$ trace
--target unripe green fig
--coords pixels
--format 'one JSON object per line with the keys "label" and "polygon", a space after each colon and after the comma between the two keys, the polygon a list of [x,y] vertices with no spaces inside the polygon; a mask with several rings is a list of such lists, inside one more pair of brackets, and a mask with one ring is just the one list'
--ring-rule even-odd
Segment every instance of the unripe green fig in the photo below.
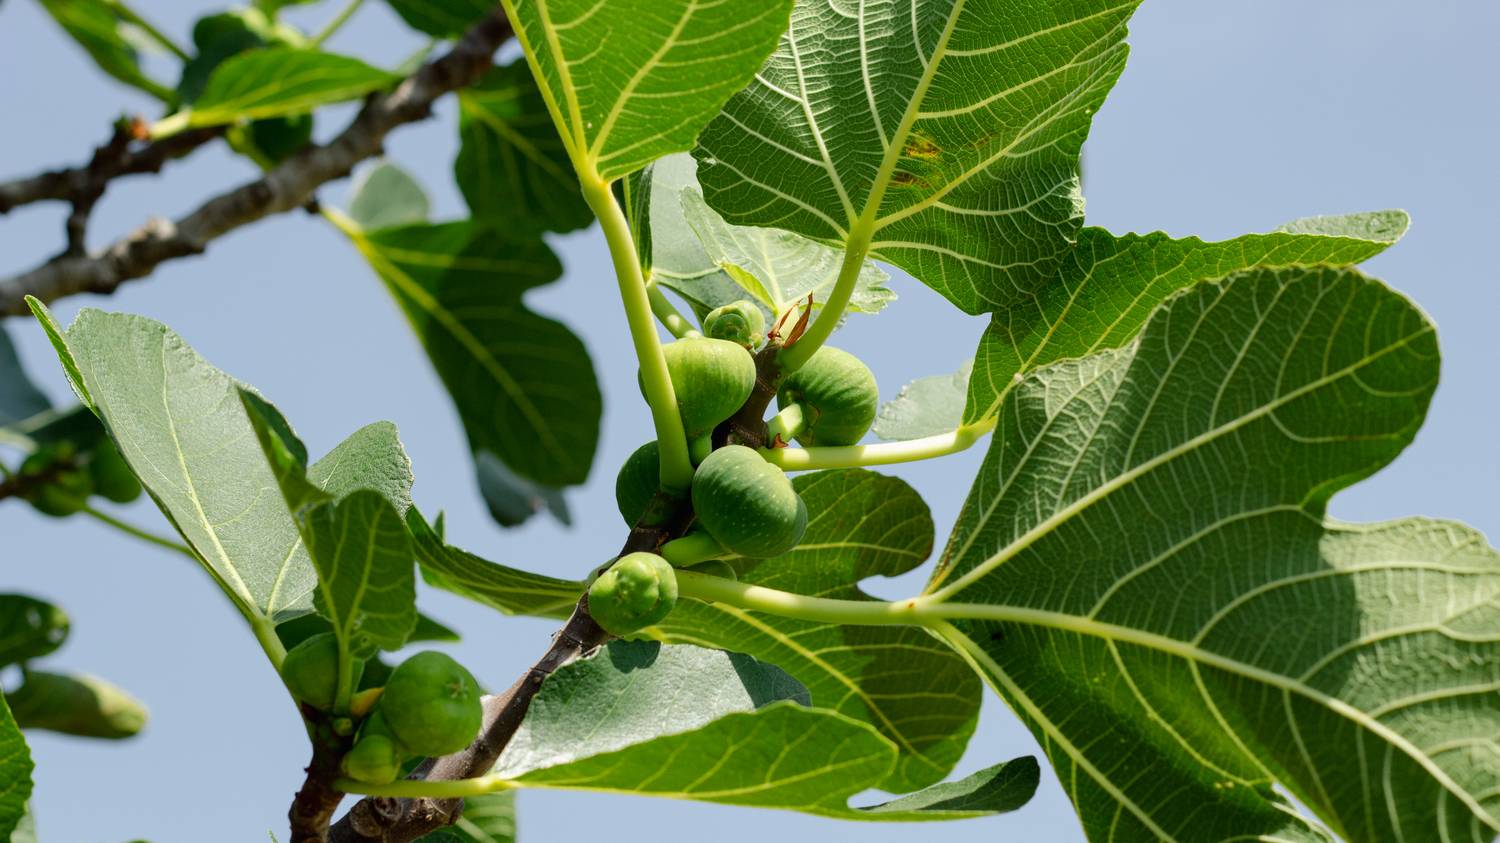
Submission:
{"label": "unripe green fig", "polygon": [[[295,698],[318,710],[326,711],[332,708],[336,700],[339,664],[339,651],[337,637],[329,631],[308,637],[288,651],[281,668],[283,680]],[[363,661],[355,660],[350,688],[356,687],[363,668]]]}
{"label": "unripe green fig", "polygon": [[82,510],[87,504],[87,500],[94,490],[93,481],[88,472],[74,463],[75,450],[71,443],[44,447],[32,453],[21,463],[18,473],[21,478],[35,483],[22,495],[38,512],[55,517],[66,517]]}
{"label": "unripe green fig", "polygon": [[481,726],[482,714],[479,685],[464,667],[447,655],[434,651],[424,651],[411,656],[393,670],[377,706],[401,747],[416,755],[441,756],[467,747],[477,735]]}
{"label": "unripe green fig", "polygon": [[675,571],[665,559],[653,553],[635,552],[621,557],[594,581],[589,590],[589,613],[600,626],[614,635],[625,636],[662,621],[671,611],[679,597]]}
{"label": "unripe green fig", "polygon": [[385,735],[375,734],[362,734],[342,760],[342,768],[345,774],[351,778],[370,784],[382,785],[395,781],[400,772],[401,753],[395,741]]}
{"label": "unripe green fig", "polygon": [[130,503],[142,494],[142,486],[122,456],[113,444],[106,439],[96,448],[89,464],[89,473],[92,479],[95,493],[111,501],[118,503]]}
{"label": "unripe green fig", "polygon": [[141,703],[123,690],[104,680],[84,674],[67,675],[28,670],[23,673],[23,684],[5,696],[17,724],[24,729],[41,729],[83,737],[110,739],[123,739],[137,734],[147,722],[147,711]]}
{"label": "unripe green fig", "polygon": [[714,451],[698,468],[692,480],[691,498],[699,524],[729,552],[755,558],[767,558],[781,554],[796,546],[806,528],[808,515],[806,506],[782,470],[763,459],[756,451],[742,445],[730,445]]}
{"label": "unripe green fig", "polygon": [[637,448],[623,464],[617,477],[615,491],[618,508],[627,525],[634,525],[643,515],[660,486],[659,448],[657,442],[653,440]]}
{"label": "unripe green fig", "polygon": [[663,349],[687,438],[690,442],[710,434],[716,426],[734,414],[749,397],[755,385],[756,369],[754,359],[745,348],[732,342],[704,337],[688,337],[666,344]]}
{"label": "unripe green fig", "polygon": [[805,423],[795,439],[805,445],[851,445],[856,443],[871,429],[878,410],[878,387],[873,373],[862,361],[848,352],[826,345],[818,349],[807,362],[785,379],[778,393],[778,406],[784,409],[794,404],[802,405]]}
{"label": "unripe green fig", "polygon": [[706,315],[703,321],[704,334],[709,337],[734,342],[748,349],[758,346],[764,339],[765,317],[763,311],[754,303],[747,300],[741,300],[715,308]]}

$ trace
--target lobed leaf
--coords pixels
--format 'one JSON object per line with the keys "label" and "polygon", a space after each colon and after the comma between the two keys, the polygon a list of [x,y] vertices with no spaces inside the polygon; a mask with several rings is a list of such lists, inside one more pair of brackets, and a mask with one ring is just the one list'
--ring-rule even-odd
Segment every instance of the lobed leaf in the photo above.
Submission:
{"label": "lobed leaf", "polygon": [[579,172],[608,181],[635,172],[663,155],[690,150],[697,136],[730,97],[750,80],[785,28],[793,0],[714,0],[656,0],[650,3],[610,3],[599,0],[502,0],[546,99],[559,135]]}
{"label": "lobed leaf", "polygon": [[518,474],[547,486],[580,484],[587,478],[597,444],[602,403],[592,364],[582,342],[566,326],[528,310],[520,298],[527,289],[554,281],[562,270],[555,256],[540,239],[515,239],[492,227],[469,221],[365,231],[344,220],[339,223],[385,284],[407,316],[456,405],[474,451],[490,451]]}
{"label": "lobed leaf", "polygon": [[836,0],[802,0],[793,12],[790,30],[750,86],[734,96],[703,134],[696,155],[706,199],[731,223],[782,228],[821,241],[846,245],[901,267],[969,313],[1007,308],[1043,286],[1082,225],[1077,158],[1091,119],[1125,64],[1124,28],[1138,0],[1066,0],[1041,4],[1024,0],[905,0],[852,4]]}
{"label": "lobed leaf", "polygon": [[491,69],[478,84],[458,91],[461,147],[453,168],[456,180],[474,217],[514,231],[570,231],[590,225],[594,217],[581,195],[576,174],[552,122],[545,103],[524,61]]}
{"label": "lobed leaf", "polygon": [[1439,374],[1432,324],[1401,296],[1350,269],[1257,270],[1184,290],[1168,300],[1124,348],[1047,366],[1024,377],[1004,400],[992,446],[927,594],[935,613],[955,619],[946,632],[1035,733],[1068,789],[1091,840],[1330,839],[1271,788],[1278,784],[1315,811],[1334,833],[1347,840],[1490,839],[1500,827],[1500,755],[1492,738],[1500,724],[1500,611],[1500,557],[1477,533],[1453,524],[1416,519],[1359,527],[1326,519],[1328,497],[1388,463],[1409,443],[1424,416]]}
{"label": "lobed leaf", "polygon": [[227,59],[214,69],[201,94],[185,114],[188,128],[309,113],[320,106],[355,99],[400,81],[397,75],[370,66],[357,59],[306,48],[286,47],[270,47],[243,52]]}
{"label": "lobed leaf", "polygon": [[1015,307],[995,314],[980,342],[975,359],[963,422],[975,423],[992,417],[1017,377],[1056,360],[1082,356],[1122,345],[1134,336],[1158,304],[1180,289],[1252,268],[1356,264],[1378,254],[1401,238],[1410,220],[1403,211],[1384,211],[1337,217],[1316,217],[1292,222],[1269,234],[1253,234],[1215,243],[1194,238],[1174,239],[1162,233],[1116,237],[1100,229],[1084,229],[1077,247],[1068,254],[1051,285]]}
{"label": "lobed leaf", "polygon": [[362,489],[337,500],[316,505],[297,519],[319,580],[314,600],[318,612],[329,620],[343,650],[359,657],[378,649],[395,650],[403,646],[417,623],[413,551],[401,516],[381,493]]}
{"label": "lobed leaf", "polygon": [[[810,690],[813,704],[870,725],[898,750],[898,763],[878,786],[900,793],[941,781],[959,759],[977,721],[981,685],[965,662],[924,631],[909,627],[846,626],[759,615],[722,604],[683,600],[668,618],[646,632],[663,640],[738,651],[780,666]],[[842,470],[803,474],[793,484],[808,506],[810,519],[801,544],[790,553],[767,561],[735,560],[741,582],[819,597],[870,600],[856,583],[871,576],[895,576],[914,569],[928,557],[933,545],[933,524],[926,504],[904,481],[865,470]]]}

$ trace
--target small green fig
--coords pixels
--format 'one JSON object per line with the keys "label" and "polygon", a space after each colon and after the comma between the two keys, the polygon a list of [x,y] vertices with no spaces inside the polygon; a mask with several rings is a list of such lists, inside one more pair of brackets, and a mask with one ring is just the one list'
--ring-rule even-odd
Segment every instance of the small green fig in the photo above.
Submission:
{"label": "small green fig", "polygon": [[28,670],[23,672],[22,685],[5,695],[17,724],[24,729],[42,729],[76,736],[107,739],[122,739],[135,735],[144,727],[148,716],[145,707],[128,693],[107,681],[88,675],[67,675]]}
{"label": "small green fig", "polygon": [[730,445],[712,452],[697,470],[692,481],[691,498],[699,524],[727,550],[742,556],[766,558],[781,554],[796,546],[806,528],[808,515],[806,506],[782,470],[763,459],[756,451],[742,445]]}
{"label": "small green fig", "polygon": [[754,359],[745,348],[732,342],[704,337],[687,337],[665,345],[663,350],[687,437],[690,442],[710,434],[716,426],[734,414],[749,397],[755,385],[756,369]]}
{"label": "small green fig", "polygon": [[851,445],[856,443],[871,429],[878,410],[878,389],[874,375],[862,361],[848,352],[826,345],[818,349],[806,363],[787,377],[778,393],[778,406],[784,409],[794,404],[803,407],[804,421],[802,429],[795,438],[804,445]]}
{"label": "small green fig", "polygon": [[344,773],[351,778],[370,784],[382,785],[395,781],[400,772],[401,754],[397,744],[388,736],[377,734],[362,735],[344,756],[341,763]]}
{"label": "small green fig", "polygon": [[88,471],[74,463],[76,452],[71,443],[61,443],[54,446],[46,446],[32,453],[21,463],[18,473],[23,480],[30,479],[32,484],[22,496],[39,512],[54,517],[65,517],[80,511],[87,506],[87,500],[94,490],[93,481]]}
{"label": "small green fig", "polygon": [[675,571],[665,559],[653,553],[635,552],[621,557],[594,581],[588,592],[590,614],[601,627],[618,637],[628,635],[659,622],[669,614],[677,602],[678,592]]}
{"label": "small green fig", "polygon": [[615,491],[618,508],[627,525],[634,525],[643,515],[660,486],[659,448],[657,442],[653,440],[637,448],[623,464],[617,477]]}
{"label": "small green fig", "polygon": [[481,727],[482,713],[479,684],[464,667],[447,655],[434,651],[424,651],[410,657],[394,669],[377,706],[401,746],[415,755],[440,756],[465,748],[475,739]]}
{"label": "small green fig", "polygon": [[89,463],[89,471],[96,494],[116,503],[129,503],[139,497],[143,488],[123,457],[112,443],[106,440],[97,446]]}
{"label": "small green fig", "polygon": [[753,302],[746,300],[740,300],[735,302],[715,308],[706,315],[703,321],[703,327],[705,335],[712,338],[734,342],[748,349],[756,347],[764,340],[765,318],[763,311]]}
{"label": "small green fig", "polygon": [[[327,711],[333,707],[337,693],[339,648],[336,636],[330,631],[309,637],[288,651],[281,667],[283,680],[295,698],[318,710]],[[357,685],[363,666],[363,661],[355,660],[351,688]]]}

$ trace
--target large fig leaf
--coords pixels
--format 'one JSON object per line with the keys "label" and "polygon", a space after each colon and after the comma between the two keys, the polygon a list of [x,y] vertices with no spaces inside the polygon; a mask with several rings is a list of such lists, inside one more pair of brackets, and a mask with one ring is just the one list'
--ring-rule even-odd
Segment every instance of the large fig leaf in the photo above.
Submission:
{"label": "large fig leaf", "polygon": [[884,780],[895,761],[895,749],[868,726],[829,711],[805,707],[808,692],[779,669],[743,655],[690,647],[616,641],[594,656],[562,667],[545,683],[517,734],[497,764],[496,775],[517,786],[598,790],[795,810],[847,819],[886,820],[960,819],[1014,809],[1029,800],[1038,779],[1032,759],[1018,759],[964,780],[867,810],[848,807],[848,798]]}
{"label": "large fig leaf", "polygon": [[1048,287],[1014,307],[995,314],[977,349],[964,415],[965,424],[992,418],[1017,376],[1049,363],[1123,345],[1134,335],[1160,302],[1184,287],[1252,268],[1356,264],[1376,255],[1400,239],[1410,221],[1403,211],[1385,211],[1344,216],[1309,218],[1292,222],[1272,233],[1247,235],[1220,242],[1205,242],[1197,238],[1173,239],[1164,234],[1114,236],[1100,229],[1085,229]]}
{"label": "large fig leaf", "polygon": [[547,107],[526,64],[520,61],[490,70],[478,84],[458,91],[461,147],[454,166],[456,180],[474,217],[495,223],[509,230],[566,232],[586,226],[594,219],[580,191],[576,174],[547,112]]}
{"label": "large fig leaf", "polygon": [[[32,304],[53,341],[77,392],[93,409],[148,492],[219,584],[251,622],[266,626],[311,612],[316,578],[295,523],[284,502],[276,475],[265,457],[240,395],[242,385],[204,360],[171,329],[143,317],[84,309],[65,333],[40,303]],[[307,470],[317,487],[335,497],[357,488],[380,489],[399,511],[408,504],[411,481],[409,461],[389,458],[395,429],[387,425],[365,428]]]}
{"label": "large fig leaf", "polygon": [[1500,827],[1500,694],[1500,556],[1471,529],[1420,519],[1353,527],[1326,519],[1328,497],[1394,459],[1417,431],[1438,379],[1434,328],[1407,300],[1351,269],[1254,270],[1222,282],[1196,285],[1168,300],[1126,347],[1034,371],[1004,399],[993,443],[924,601],[932,614],[953,620],[940,630],[962,650],[1035,733],[1071,794],[1090,839],[1118,841],[1327,840],[1326,833],[1298,816],[1271,786],[1282,785],[1346,840],[1489,840]]}
{"label": "large fig leaf", "polygon": [[598,440],[602,401],[591,361],[580,339],[562,324],[534,313],[521,301],[524,291],[556,280],[562,269],[555,256],[540,239],[513,238],[490,226],[466,221],[365,231],[346,218],[333,217],[365,257],[406,314],[455,403],[474,451],[488,450],[519,474],[542,484],[556,486],[582,483],[587,478]]}
{"label": "large fig leaf", "polygon": [[612,3],[599,0],[502,0],[530,63],[567,152],[579,173],[609,181],[633,172],[666,154],[690,150],[699,133],[734,93],[746,85],[784,31],[793,0],[745,0],[713,2],[698,0],[655,0],[649,3]]}
{"label": "large fig leaf", "polygon": [[[648,632],[664,640],[744,652],[783,668],[811,691],[813,704],[869,724],[899,749],[899,763],[879,786],[893,792],[910,791],[941,780],[960,758],[977,719],[982,687],[966,664],[925,631],[904,627],[845,626],[752,614],[724,604],[683,600],[669,617]],[[871,576],[896,576],[919,566],[931,553],[935,533],[929,510],[918,494],[902,480],[863,470],[839,470],[800,475],[793,482],[812,513],[802,543],[792,552],[770,560],[736,562],[741,582],[820,597],[869,600],[856,583]]]}
{"label": "large fig leaf", "polygon": [[777,227],[870,254],[898,265],[971,314],[1010,305],[1042,286],[1082,225],[1077,158],[1092,117],[1125,64],[1124,28],[1137,0],[891,0],[866,3],[802,0],[793,13],[790,30],[750,87],[730,99],[723,112],[705,131],[695,155],[707,201],[731,223]]}

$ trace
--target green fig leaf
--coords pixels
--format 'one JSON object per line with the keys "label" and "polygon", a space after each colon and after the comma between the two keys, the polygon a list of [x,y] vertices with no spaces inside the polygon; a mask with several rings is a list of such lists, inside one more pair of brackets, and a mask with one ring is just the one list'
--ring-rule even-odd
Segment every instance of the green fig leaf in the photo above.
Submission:
{"label": "green fig leaf", "polygon": [[579,485],[587,478],[597,445],[603,404],[591,361],[580,339],[562,324],[534,313],[521,302],[524,291],[555,280],[562,270],[555,256],[540,239],[513,239],[502,231],[473,221],[407,226],[367,232],[343,218],[338,222],[401,306],[458,409],[474,451],[490,451],[516,473],[545,486]]}
{"label": "green fig leaf", "polygon": [[183,113],[182,127],[200,127],[308,113],[321,106],[358,98],[399,81],[400,77],[353,58],[306,48],[288,47],[269,47],[247,51],[227,59],[214,70],[192,108]]}
{"label": "green fig leaf", "polygon": [[430,200],[419,182],[406,170],[386,160],[382,160],[362,171],[351,190],[348,202],[348,215],[359,228],[368,231],[426,222],[430,209]]}
{"label": "green fig leaf", "polygon": [[418,839],[419,843],[513,843],[516,839],[516,803],[514,791],[503,791],[465,797],[463,811],[453,825],[430,833]]}
{"label": "green fig leaf", "polygon": [[965,424],[991,419],[1017,377],[1048,363],[1122,345],[1134,336],[1157,305],[1179,289],[1252,268],[1356,264],[1378,254],[1400,239],[1410,221],[1403,211],[1386,211],[1337,217],[1317,217],[1292,222],[1269,234],[1252,234],[1214,243],[1193,238],[1173,239],[1164,234],[1115,236],[1094,227],[1081,232],[1078,247],[1067,256],[1052,284],[1019,307],[995,314],[977,350],[964,415]]}
{"label": "green fig leaf", "polygon": [[461,145],[454,167],[455,178],[474,217],[511,230],[568,232],[589,225],[594,217],[582,196],[576,174],[553,125],[545,103],[524,60],[490,70],[478,84],[458,91]]}
{"label": "green fig leaf", "polygon": [[0,428],[7,427],[50,409],[50,403],[47,398],[29,379],[22,368],[20,360],[6,330],[0,325]]}
{"label": "green fig leaf", "polygon": [[14,718],[4,695],[0,695],[0,837],[8,838],[28,813],[27,802],[32,792],[33,784],[31,775],[34,767],[27,744]]}
{"label": "green fig leaf", "polygon": [[648,5],[629,3],[600,3],[595,0],[502,0],[547,102],[559,135],[578,173],[608,181],[632,173],[668,153],[689,151],[698,135],[731,96],[751,80],[785,28],[793,0],[740,0],[734,3],[703,3],[696,0],[656,0]]}
{"label": "green fig leaf", "polygon": [[409,27],[436,38],[449,38],[458,36],[487,14],[496,10],[499,6],[492,0],[386,0],[392,8]]}
{"label": "green fig leaf", "polygon": [[145,726],[148,716],[145,705],[117,686],[100,678],[84,674],[71,675],[28,670],[20,687],[6,695],[16,721],[22,729],[41,729],[81,737],[115,740],[133,737]]}
{"label": "green fig leaf", "polygon": [[706,201],[732,224],[771,226],[843,248],[899,266],[970,314],[1015,306],[1047,283],[1082,226],[1083,208],[1079,188],[1079,152],[1095,113],[1125,65],[1125,26],[1137,3],[1126,0],[1066,0],[1042,4],[1023,0],[915,0],[899,4],[810,0],[796,6],[788,33],[749,87],[735,95],[703,133],[695,153]]}
{"label": "green fig leaf", "polygon": [[1416,307],[1381,284],[1347,268],[1257,269],[1169,297],[1122,348],[1037,369],[1006,395],[988,456],[923,600],[950,623],[936,629],[964,652],[1036,735],[1065,783],[1091,840],[1127,841],[1248,839],[1327,840],[1329,835],[1289,806],[1288,791],[1346,840],[1490,839],[1500,827],[1500,751],[1492,740],[1500,715],[1500,641],[1496,637],[1500,556],[1472,529],[1420,518],[1357,527],[1327,518],[1329,496],[1388,464],[1420,427],[1439,376],[1434,328]]}
{"label": "green fig leaf", "polygon": [[585,583],[554,578],[518,570],[487,561],[457,548],[446,545],[415,508],[407,513],[407,524],[424,579],[429,585],[446,590],[508,614],[519,614],[552,618],[566,618],[585,589]]}

